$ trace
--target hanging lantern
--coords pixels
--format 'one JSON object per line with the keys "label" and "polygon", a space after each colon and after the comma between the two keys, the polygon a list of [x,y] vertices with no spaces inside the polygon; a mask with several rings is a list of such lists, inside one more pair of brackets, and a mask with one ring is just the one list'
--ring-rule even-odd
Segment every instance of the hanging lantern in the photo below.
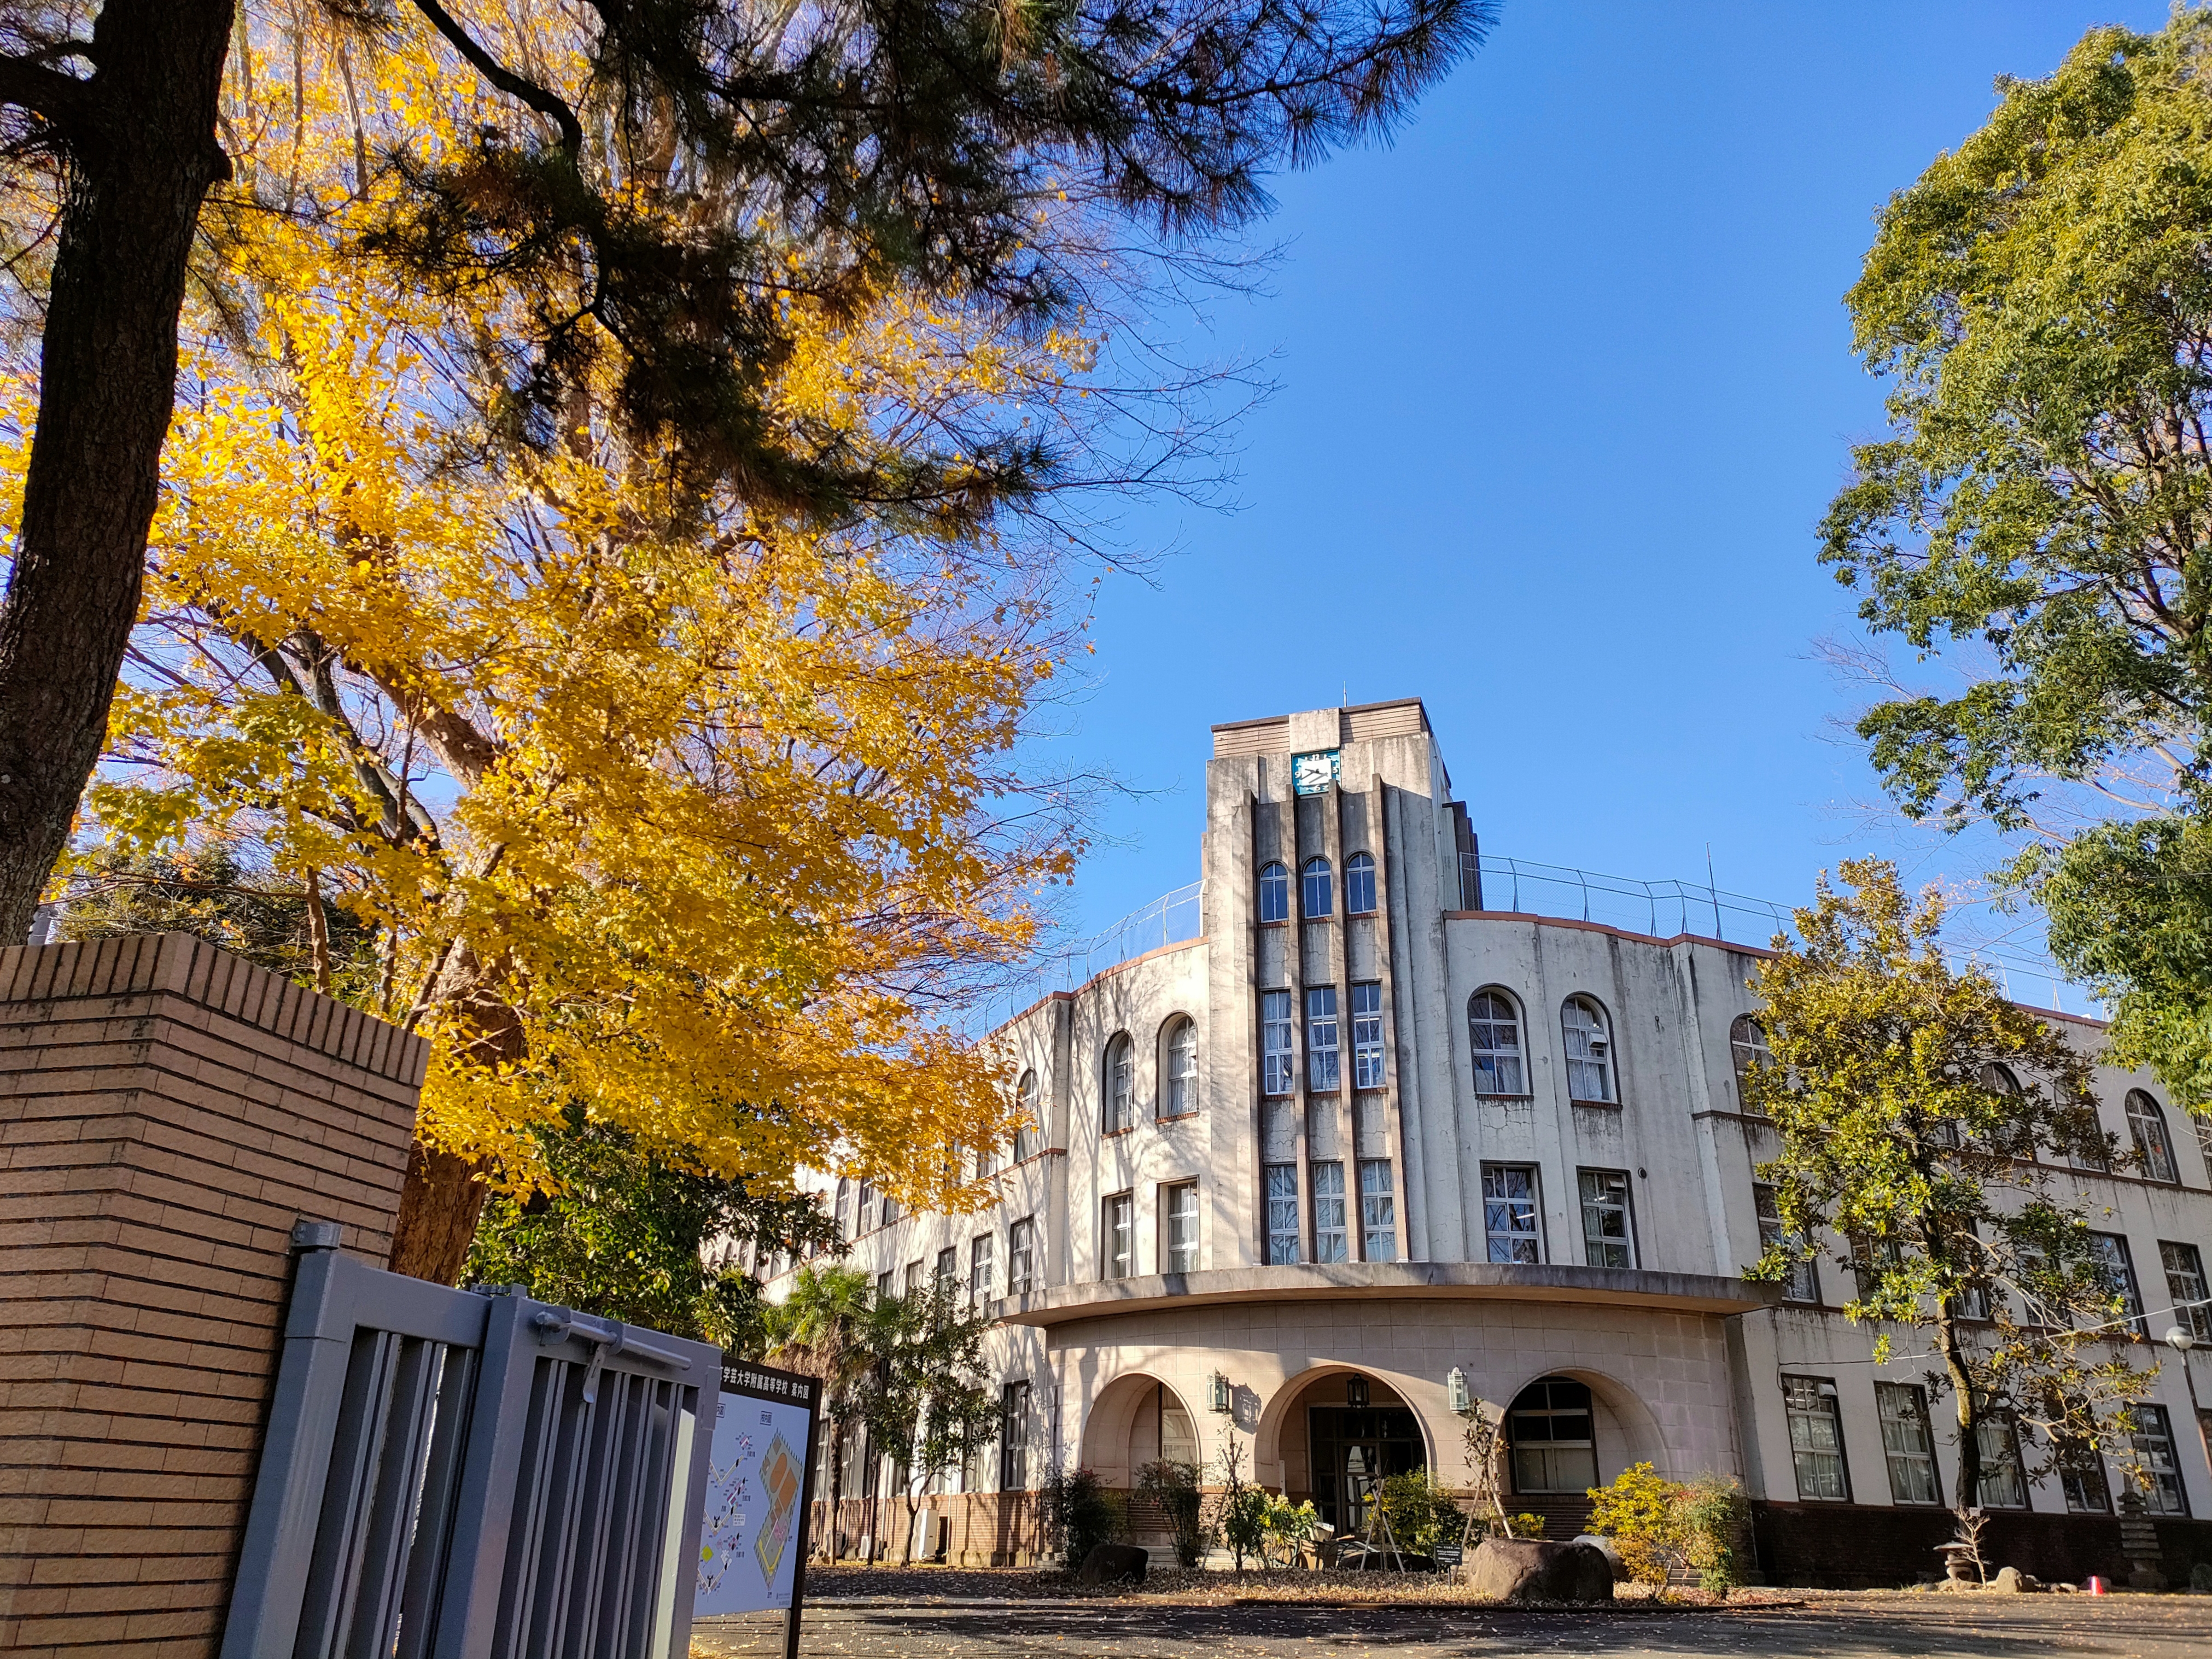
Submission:
{"label": "hanging lantern", "polygon": [[1470,1413],[1472,1402],[1467,1377],[1462,1370],[1455,1364],[1445,1379],[1449,1408],[1454,1414],[1464,1416]]}
{"label": "hanging lantern", "polygon": [[1363,1376],[1352,1376],[1346,1380],[1346,1403],[1351,1409],[1364,1410],[1369,1408],[1370,1398],[1369,1381]]}
{"label": "hanging lantern", "polygon": [[1226,1414],[1231,1411],[1231,1392],[1230,1381],[1223,1372],[1217,1370],[1212,1376],[1210,1382],[1210,1407],[1214,1413]]}

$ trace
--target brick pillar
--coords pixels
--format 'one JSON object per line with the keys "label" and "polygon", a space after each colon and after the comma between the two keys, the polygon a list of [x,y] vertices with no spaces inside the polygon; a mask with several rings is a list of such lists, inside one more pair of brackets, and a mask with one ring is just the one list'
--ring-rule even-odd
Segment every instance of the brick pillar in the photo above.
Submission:
{"label": "brick pillar", "polygon": [[216,1652],[247,1504],[288,1279],[289,1230],[300,1217],[341,1224],[344,1248],[381,1267],[388,1254],[426,1052],[422,1042],[184,934],[164,934],[0,950],[0,1653],[88,1658],[92,1653],[199,1659]]}

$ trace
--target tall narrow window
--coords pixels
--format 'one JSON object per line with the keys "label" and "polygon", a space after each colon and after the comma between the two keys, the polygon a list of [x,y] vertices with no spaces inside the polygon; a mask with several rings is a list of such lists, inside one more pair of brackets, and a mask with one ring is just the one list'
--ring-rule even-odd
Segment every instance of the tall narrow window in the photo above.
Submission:
{"label": "tall narrow window", "polygon": [[[1754,1197],[1759,1240],[1762,1255],[1786,1242],[1795,1246],[1801,1242],[1786,1231],[1779,1210],[1776,1188],[1766,1183],[1754,1183]],[[1782,1292],[1784,1302],[1818,1304],[1817,1276],[1812,1261],[1801,1256],[1795,1260],[1788,1278],[1784,1281]]]}
{"label": "tall narrow window", "polygon": [[1527,1165],[1485,1164],[1481,1170],[1488,1261],[1492,1262],[1534,1264],[1541,1261],[1538,1224],[1535,1167]]}
{"label": "tall narrow window", "polygon": [[1782,1379],[1798,1496],[1802,1500],[1849,1502],[1850,1494],[1836,1387],[1831,1379],[1784,1375]]}
{"label": "tall narrow window", "polygon": [[904,1294],[909,1298],[920,1294],[923,1287],[923,1263],[918,1260],[907,1264],[904,1272]]}
{"label": "tall narrow window", "polygon": [[1876,1396],[1893,1501],[1899,1504],[1935,1504],[1942,1502],[1924,1389],[1917,1385],[1877,1382]]}
{"label": "tall narrow window", "polygon": [[1107,1276],[1110,1279],[1127,1278],[1133,1273],[1133,1195],[1125,1193],[1105,1198],[1103,1211],[1103,1252]]}
{"label": "tall narrow window", "polygon": [[1001,1166],[1000,1144],[994,1142],[986,1142],[978,1146],[975,1156],[976,1176],[979,1180],[988,1178],[996,1174]]}
{"label": "tall narrow window", "polygon": [[2100,1450],[2094,1443],[2071,1438],[2057,1445],[2055,1461],[2068,1511],[2076,1513],[2109,1513],[2112,1506],[2109,1485]]}
{"label": "tall narrow window", "polygon": [[1364,1257],[1370,1262],[1395,1261],[1398,1258],[1392,1164],[1388,1160],[1362,1160],[1358,1165],[1362,1205]]}
{"label": "tall narrow window", "polygon": [[1030,1070],[1024,1072],[1017,1092],[1017,1109],[1020,1120],[1017,1126],[1014,1140],[1014,1155],[1018,1163],[1036,1155],[1042,1148],[1041,1117],[1041,1091],[1036,1073]]}
{"label": "tall narrow window", "polygon": [[1199,1194],[1197,1182],[1188,1182],[1167,1186],[1161,1189],[1165,1272],[1187,1274],[1199,1270]]}
{"label": "tall narrow window", "polygon": [[2120,1298],[2125,1316],[2135,1322],[2142,1332],[2144,1310],[2126,1238],[2122,1235],[2093,1232],[2087,1235],[2112,1294]]}
{"label": "tall narrow window", "polygon": [[1261,867],[1258,876],[1259,920],[1262,924],[1288,921],[1290,910],[1288,871],[1280,862],[1270,862]]}
{"label": "tall narrow window", "polygon": [[1340,1061],[1338,1036],[1337,998],[1334,987],[1311,987],[1304,994],[1310,1090],[1318,1092],[1333,1092],[1340,1087]]}
{"label": "tall narrow window", "polygon": [[1470,998],[1468,1018],[1474,1068],[1474,1089],[1477,1096],[1519,1097],[1528,1093],[1517,1010],[1509,998],[1501,992],[1482,991]]}
{"label": "tall narrow window", "polygon": [[1127,1034],[1117,1034],[1108,1044],[1104,1072],[1104,1104],[1103,1132],[1110,1134],[1130,1129],[1133,1123],[1134,1079],[1133,1048]]}
{"label": "tall narrow window", "polygon": [[1036,1233],[1034,1218],[1023,1218],[1013,1222],[1009,1229],[1008,1243],[1008,1291],[1010,1295],[1027,1295],[1036,1288]]}
{"label": "tall narrow window", "polygon": [[840,1176],[835,1188],[835,1223],[841,1241],[854,1237],[856,1230],[852,1225],[851,1204],[852,1183],[848,1178]]}
{"label": "tall narrow window", "polygon": [[1980,1466],[1978,1502],[1984,1507],[2020,1509],[2027,1507],[2027,1490],[2014,1424],[2008,1416],[1999,1412],[1984,1414],[1978,1423],[1976,1435]]}
{"label": "tall narrow window", "polygon": [[877,1276],[875,1282],[875,1297],[879,1301],[890,1299],[896,1293],[896,1277],[895,1270],[886,1269]]}
{"label": "tall narrow window", "polygon": [[995,1240],[994,1235],[976,1236],[971,1242],[969,1291],[971,1304],[980,1309],[994,1298]]}
{"label": "tall narrow window", "polygon": [[2197,1246],[2185,1242],[2160,1241],[2159,1248],[2176,1325],[2189,1331],[2198,1341],[2212,1343],[2212,1305],[2201,1255]]}
{"label": "tall narrow window", "polygon": [[1263,992],[1261,1000],[1263,1091],[1267,1096],[1287,1096],[1293,1091],[1295,1078],[1295,1056],[1292,1026],[1292,994],[1286,990]]}
{"label": "tall narrow window", "polygon": [[1170,1118],[1186,1115],[1196,1110],[1198,1043],[1195,1023],[1188,1017],[1179,1017],[1170,1023],[1165,1041],[1164,1059],[1164,1083],[1162,1091],[1161,1116]]}
{"label": "tall narrow window", "polygon": [[1747,1014],[1736,1017],[1730,1028],[1730,1057],[1740,1104],[1747,1110],[1752,1109],[1746,1091],[1747,1078],[1754,1066],[1771,1066],[1773,1058],[1765,1030],[1756,1019]]}
{"label": "tall narrow window", "polygon": [[[2032,1162],[2037,1155],[2032,1128],[2014,1118],[2002,1119],[1990,1139],[1997,1150],[2008,1155]],[[2002,1098],[2001,1103],[2008,1111],[2015,1111],[2023,1092],[2015,1076],[2003,1066],[1990,1062],[1982,1067],[1978,1077],[1982,1086]],[[2080,1166],[2103,1169],[2110,1166],[2103,1160],[2076,1157],[2074,1161]]]}
{"label": "tall narrow window", "polygon": [[1585,997],[1571,998],[1563,1006],[1561,1015],[1570,1098],[1577,1102],[1612,1103],[1614,1099],[1609,1034],[1604,1015],[1596,1004]]}
{"label": "tall narrow window", "polygon": [[1001,1402],[1000,1489],[1003,1491],[1025,1491],[1029,1483],[1029,1451],[1033,1431],[1030,1418],[1030,1383],[1024,1379],[1003,1384]]}
{"label": "tall narrow window", "polygon": [[1359,853],[1352,855],[1347,861],[1345,875],[1346,915],[1369,915],[1377,910],[1375,860],[1368,854]]}
{"label": "tall narrow window", "polygon": [[1316,1162],[1310,1165],[1313,1190],[1315,1258],[1316,1262],[1339,1262],[1347,1261],[1346,1205],[1344,1170],[1341,1162]]}
{"label": "tall narrow window", "polygon": [[948,1247],[939,1251],[936,1259],[934,1288],[940,1303],[949,1304],[957,1298],[959,1286],[959,1271],[957,1249]]}
{"label": "tall narrow window", "polygon": [[2191,1112],[2189,1115],[2199,1149],[2208,1182],[2212,1182],[2212,1116],[2200,1115]]}
{"label": "tall narrow window", "polygon": [[2150,1181],[2172,1183],[2179,1181],[2178,1169],[2162,1109],[2153,1097],[2141,1090],[2132,1090],[2126,1096],[2125,1110],[2142,1175]]}
{"label": "tall narrow window", "polygon": [[872,1182],[864,1179],[859,1183],[857,1193],[855,1235],[866,1233],[876,1223],[876,1191]]}
{"label": "tall narrow window", "polygon": [[2179,1516],[2190,1514],[2179,1469],[2176,1443],[2168,1413],[2164,1406],[2137,1403],[2131,1407],[2136,1426],[2131,1438],[2147,1486],[2142,1493],[2144,1509],[2147,1513]]}
{"label": "tall narrow window", "polygon": [[1634,1267],[1629,1182],[1625,1171],[1586,1170],[1577,1172],[1587,1266],[1624,1268]]}
{"label": "tall narrow window", "polygon": [[1333,915],[1333,886],[1331,866],[1326,858],[1316,857],[1307,861],[1302,870],[1302,904],[1304,915],[1309,920],[1324,918]]}
{"label": "tall narrow window", "polygon": [[1265,1170],[1266,1194],[1267,1259],[1269,1265],[1291,1265],[1301,1261],[1297,1173],[1295,1164],[1269,1164]]}
{"label": "tall narrow window", "polygon": [[1382,1009],[1382,988],[1379,982],[1361,982],[1351,987],[1355,1089],[1378,1089],[1386,1085]]}

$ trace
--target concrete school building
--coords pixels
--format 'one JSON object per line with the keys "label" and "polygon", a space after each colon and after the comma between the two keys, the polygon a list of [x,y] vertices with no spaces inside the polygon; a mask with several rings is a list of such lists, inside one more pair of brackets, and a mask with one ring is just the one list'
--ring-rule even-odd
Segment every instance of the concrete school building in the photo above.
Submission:
{"label": "concrete school building", "polygon": [[[1209,1465],[1235,1436],[1255,1476],[1350,1528],[1387,1474],[1418,1467],[1462,1485],[1464,1399],[1505,1408],[1510,1502],[1571,1536],[1588,1513],[1584,1490],[1642,1461],[1678,1478],[1713,1471],[1739,1478],[1753,1501],[1759,1567],[1771,1582],[1903,1583],[1936,1568],[1952,1458],[1922,1358],[1873,1365],[1870,1335],[1838,1311],[1853,1291],[1827,1261],[1781,1286],[1742,1279],[1778,1228],[1754,1167],[1776,1149],[1770,1124],[1742,1109],[1737,1070],[1764,1048],[1749,983],[1759,951],[1687,933],[1668,938],[1497,907],[1424,704],[1413,699],[1213,726],[1197,937],[1130,958],[1001,1026],[1035,1127],[982,1160],[1004,1199],[974,1216],[900,1215],[864,1183],[836,1182],[831,1196],[860,1265],[886,1291],[946,1280],[997,1317],[989,1344],[1005,1402],[1001,1444],[927,1500],[924,1552],[978,1563],[1030,1559],[1039,1547],[1035,1492],[1048,1466],[1089,1468],[1122,1488],[1159,1457]],[[2002,1434],[1983,1449],[1996,1558],[2045,1577],[2126,1576],[2154,1533],[2169,1577],[2211,1556],[2212,1315],[2203,1263],[2212,1250],[2212,1142],[2144,1076],[2100,1073],[2106,1125],[2143,1152],[2144,1174],[2068,1173],[2096,1206],[2114,1272],[2154,1341],[2179,1322],[2208,1339],[2185,1362],[2167,1348],[2136,1445],[2154,1480],[2124,1549],[2118,1468],[2095,1462],[2038,1480]],[[890,1470],[854,1437],[842,1480],[840,1553],[896,1553]]]}

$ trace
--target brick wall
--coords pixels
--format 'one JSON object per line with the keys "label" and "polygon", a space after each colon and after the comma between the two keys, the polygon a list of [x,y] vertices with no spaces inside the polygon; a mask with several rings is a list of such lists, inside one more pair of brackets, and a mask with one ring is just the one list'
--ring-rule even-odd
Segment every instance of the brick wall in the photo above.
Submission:
{"label": "brick wall", "polygon": [[[1759,1567],[1771,1583],[1859,1589],[1909,1583],[1942,1570],[1936,1547],[1953,1536],[1954,1519],[1947,1510],[1862,1505],[1754,1503],[1753,1528]],[[2118,1516],[1992,1510],[1984,1537],[1984,1550],[1993,1568],[2010,1565],[2047,1582],[2077,1582],[2094,1573],[2124,1585],[2131,1568],[2122,1549]],[[2155,1524],[2168,1580],[2185,1585],[2196,1562],[2212,1559],[2212,1522],[2160,1518]]]}
{"label": "brick wall", "polygon": [[[1045,1536],[1042,1494],[1034,1492],[938,1494],[918,1499],[916,1508],[933,1516],[932,1543],[944,1542],[943,1560],[955,1566],[1033,1565],[1044,1560]],[[875,1561],[896,1561],[908,1524],[904,1498],[845,1498],[839,1503],[838,1559],[859,1561],[863,1540],[868,1541]],[[810,1547],[820,1559],[829,1550],[829,1503],[817,1498],[811,1514]]]}
{"label": "brick wall", "polygon": [[201,1659],[216,1650],[251,1483],[289,1274],[289,1231],[300,1217],[342,1224],[343,1247],[380,1266],[387,1255],[426,1052],[421,1041],[185,935],[167,934],[0,950],[0,1652],[64,1658]]}

